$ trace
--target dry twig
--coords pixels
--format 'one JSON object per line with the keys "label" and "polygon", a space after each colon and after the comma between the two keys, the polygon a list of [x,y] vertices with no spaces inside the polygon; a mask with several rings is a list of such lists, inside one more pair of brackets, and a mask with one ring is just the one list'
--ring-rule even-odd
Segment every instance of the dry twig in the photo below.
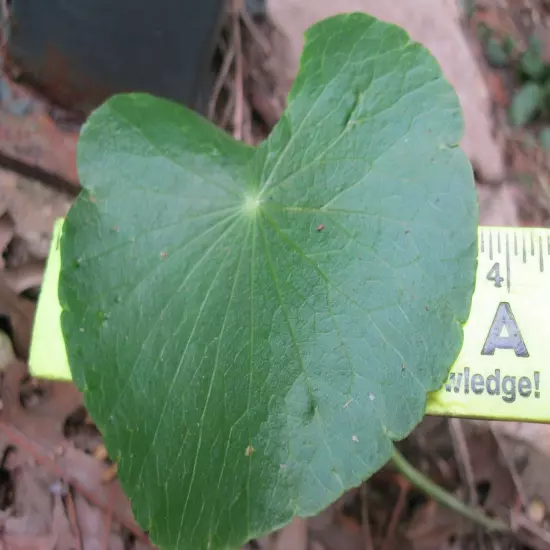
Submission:
{"label": "dry twig", "polygon": [[457,456],[461,471],[468,490],[468,500],[471,506],[477,506],[477,493],[475,485],[475,480],[468,447],[460,419],[456,418],[451,418],[449,422],[450,431],[455,452]]}
{"label": "dry twig", "polygon": [[235,108],[233,118],[233,136],[238,140],[242,140],[243,134],[244,100],[243,83],[243,58],[240,23],[241,13],[243,9],[242,0],[233,0],[233,27],[235,55]]}
{"label": "dry twig", "polygon": [[521,529],[522,529],[544,542],[550,549],[550,532],[539,526],[528,518],[523,514],[512,511],[511,516],[511,523],[512,529],[516,534]]}
{"label": "dry twig", "polygon": [[255,41],[262,50],[262,53],[266,56],[270,56],[272,52],[270,44],[258,30],[258,29],[252,20],[247,10],[246,9],[242,9],[240,14],[243,22],[254,41]]}
{"label": "dry twig", "polygon": [[501,455],[504,460],[509,471],[516,489],[521,504],[524,510],[526,509],[529,503],[528,497],[523,485],[521,478],[513,461],[504,447],[502,436],[496,431],[491,423],[488,424],[498,447]]}
{"label": "dry twig", "polygon": [[234,40],[231,40],[228,51],[225,55],[221,68],[214,85],[211,98],[209,103],[208,114],[209,119],[213,119],[215,113],[216,107],[221,91],[227,83],[228,75],[235,57],[235,45]]}
{"label": "dry twig", "polygon": [[75,537],[77,547],[76,550],[82,550],[82,539],[80,529],[78,523],[78,519],[75,506],[73,497],[70,488],[65,498],[66,502],[68,519],[72,530]]}
{"label": "dry twig", "polygon": [[34,261],[18,267],[6,269],[4,272],[4,278],[6,282],[15,293],[19,294],[26,290],[37,287],[40,287],[42,283],[45,265],[43,261]]}
{"label": "dry twig", "polygon": [[267,17],[262,17],[258,20],[252,18],[242,0],[231,0],[224,25],[217,46],[220,61],[216,61],[216,69],[217,75],[208,106],[208,116],[215,124],[229,132],[237,139],[253,146],[266,137],[279,119],[284,107],[283,91],[281,85],[283,66],[279,59],[284,51],[282,36],[277,42],[280,47],[273,43],[278,35],[276,28]]}

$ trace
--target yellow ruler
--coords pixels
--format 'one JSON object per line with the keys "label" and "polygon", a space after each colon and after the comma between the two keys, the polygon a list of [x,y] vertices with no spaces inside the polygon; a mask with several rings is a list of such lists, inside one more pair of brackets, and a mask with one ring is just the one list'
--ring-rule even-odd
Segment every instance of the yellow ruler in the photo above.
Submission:
{"label": "yellow ruler", "polygon": [[[464,344],[443,388],[428,397],[427,414],[490,419],[550,422],[550,229],[480,227],[478,243],[478,274],[469,318],[464,328]],[[61,309],[57,299],[57,292],[60,264],[59,241],[64,220],[57,220],[35,319],[29,363],[31,373],[36,377],[71,380],[60,324]]]}
{"label": "yellow ruler", "polygon": [[550,422],[550,229],[480,227],[478,242],[478,265],[477,280],[469,318],[464,330],[464,344],[445,384],[439,391],[428,396],[427,414],[540,422]]}

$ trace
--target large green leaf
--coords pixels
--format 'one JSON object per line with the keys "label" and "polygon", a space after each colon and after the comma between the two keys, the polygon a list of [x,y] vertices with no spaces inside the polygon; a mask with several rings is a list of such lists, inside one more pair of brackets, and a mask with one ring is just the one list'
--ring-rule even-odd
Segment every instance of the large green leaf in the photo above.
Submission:
{"label": "large green leaf", "polygon": [[117,95],[93,113],[82,132],[78,161],[84,191],[69,213],[63,234],[60,295],[64,309],[62,321],[72,371],[103,434],[111,457],[119,461],[119,475],[140,522],[162,548],[234,548],[251,537],[281,526],[294,515],[312,515],[380,468],[389,459],[393,441],[407,435],[424,415],[426,393],[441,386],[459,350],[475,281],[477,206],[471,167],[458,146],[464,126],[456,96],[433,57],[401,29],[358,13],[324,20],[309,30],[299,72],[280,123],[257,150],[239,143],[182,106],[143,94]]}

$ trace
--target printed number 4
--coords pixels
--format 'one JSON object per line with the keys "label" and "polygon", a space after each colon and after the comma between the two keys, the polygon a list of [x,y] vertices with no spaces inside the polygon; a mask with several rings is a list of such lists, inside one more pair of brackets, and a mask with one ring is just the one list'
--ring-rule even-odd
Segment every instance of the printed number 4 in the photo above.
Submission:
{"label": "printed number 4", "polygon": [[499,288],[501,287],[504,280],[505,279],[500,276],[500,266],[499,262],[496,262],[488,273],[487,276],[487,280],[492,281],[494,281],[494,286]]}

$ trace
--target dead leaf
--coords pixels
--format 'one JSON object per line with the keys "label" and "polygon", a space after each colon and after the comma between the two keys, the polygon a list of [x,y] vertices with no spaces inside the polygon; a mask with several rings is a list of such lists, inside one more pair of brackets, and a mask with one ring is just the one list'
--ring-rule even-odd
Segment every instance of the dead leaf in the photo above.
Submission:
{"label": "dead leaf", "polygon": [[51,536],[49,535],[36,536],[30,535],[17,535],[3,534],[1,539],[5,549],[8,550],[55,550],[51,543]]}
{"label": "dead leaf", "polygon": [[[106,520],[106,516],[105,512],[89,504],[86,499],[77,494],[75,500],[78,522],[80,528],[82,544],[82,550],[101,550],[104,548],[111,550],[124,550],[124,544],[120,534],[110,530],[111,525]],[[107,545],[104,544],[107,540]]]}
{"label": "dead leaf", "polygon": [[91,502],[103,509],[112,509],[115,517],[137,536],[143,537],[143,533],[134,520],[130,504],[116,479],[108,485],[101,483],[105,468],[104,464],[93,457],[68,445],[63,433],[63,425],[66,418],[78,407],[82,405],[82,396],[71,382],[48,382],[43,384],[44,396],[30,411],[22,407],[19,400],[20,381],[26,373],[26,366],[18,360],[5,373],[2,391],[3,410],[0,417],[0,431],[16,446],[25,460],[40,458],[47,468],[58,477],[75,486],[77,492],[84,493]]}
{"label": "dead leaf", "polygon": [[495,514],[511,506],[515,501],[517,492],[510,472],[506,463],[499,459],[500,452],[498,444],[486,424],[480,423],[478,424],[462,421],[467,435],[466,437],[475,483],[479,489],[484,489],[485,493],[482,505],[486,511]]}
{"label": "dead leaf", "polygon": [[430,500],[416,511],[405,532],[404,536],[414,550],[450,550],[452,547],[452,541],[457,535],[466,532],[462,529],[468,529],[466,522],[461,522],[460,517],[446,507],[440,506],[437,502]]}
{"label": "dead leaf", "polygon": [[520,226],[519,215],[517,205],[519,200],[518,196],[519,192],[514,186],[507,184],[496,186],[487,184],[477,185],[478,196],[480,207],[480,222],[482,225],[495,226]]}
{"label": "dead leaf", "polygon": [[14,491],[13,515],[4,521],[4,533],[12,535],[49,535],[52,521],[52,506],[48,480],[38,475],[33,466],[28,464],[22,464],[12,472]]}
{"label": "dead leaf", "polygon": [[12,331],[12,339],[17,356],[24,360],[28,358],[29,347],[31,339],[32,325],[34,317],[35,305],[30,301],[17,295],[10,287],[5,280],[2,272],[0,270],[0,318],[3,317],[8,320]]}
{"label": "dead leaf", "polygon": [[78,547],[77,543],[76,534],[72,532],[70,523],[67,517],[62,500],[61,495],[57,494],[54,498],[53,518],[51,530],[51,536],[53,544],[52,548],[56,550],[73,550]]}
{"label": "dead leaf", "polygon": [[500,422],[492,421],[491,424],[494,430],[501,434],[521,441],[528,444],[547,456],[550,460],[550,425],[522,422]]}

